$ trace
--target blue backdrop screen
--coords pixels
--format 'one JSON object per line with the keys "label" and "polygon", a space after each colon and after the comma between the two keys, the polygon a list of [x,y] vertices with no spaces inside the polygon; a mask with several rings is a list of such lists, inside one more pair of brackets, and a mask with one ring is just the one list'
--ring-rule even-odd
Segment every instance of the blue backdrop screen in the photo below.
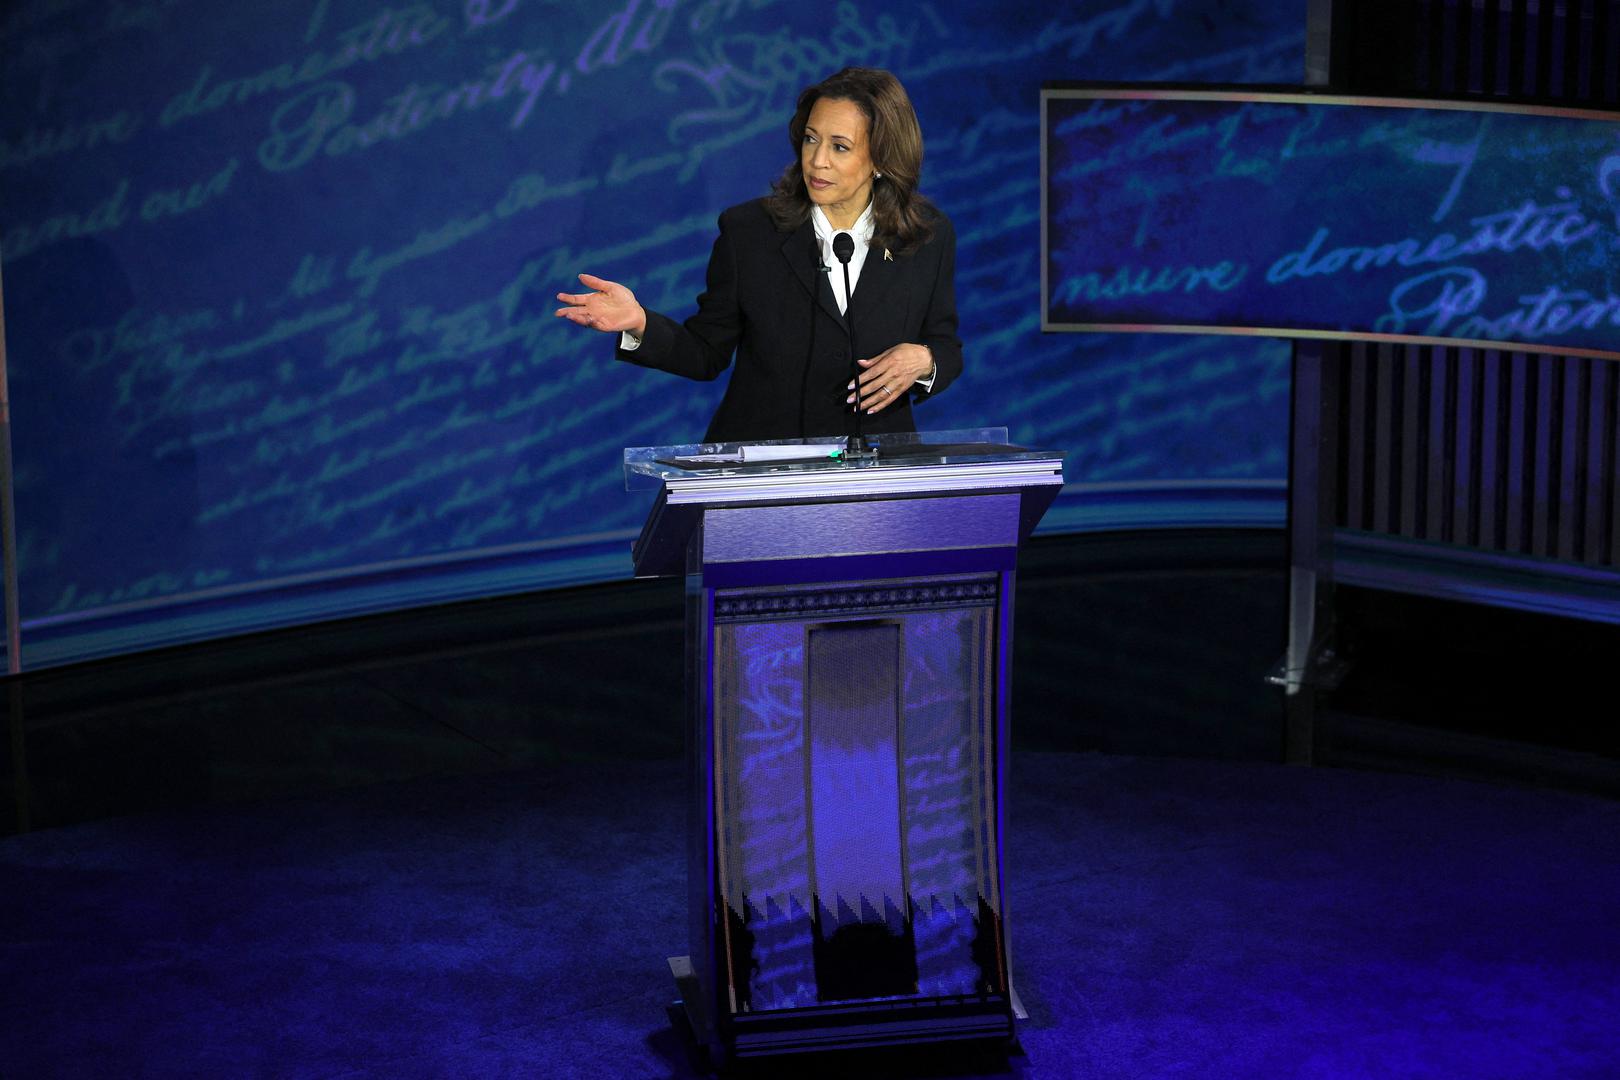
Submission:
{"label": "blue backdrop screen", "polygon": [[1046,320],[1051,328],[1247,329],[1267,332],[1471,341],[1620,354],[1620,117],[1539,109],[1420,106],[1412,102],[1213,92],[1052,90],[1044,94],[1047,185]]}
{"label": "blue backdrop screen", "polygon": [[914,97],[928,146],[922,187],[955,221],[967,373],[917,418],[935,429],[1006,424],[1017,439],[1068,450],[1070,479],[1086,485],[1273,483],[1282,477],[1287,348],[1270,342],[1040,333],[1040,83],[1070,77],[1290,82],[1302,71],[1303,12],[1217,0],[1110,0],[1074,5],[985,5],[962,2],[793,4],[759,0],[275,0],[226,4],[208,0],[20,0],[0,13],[0,248],[12,393],[24,643],[31,663],[423,600],[629,575],[628,543],[648,505],[623,489],[619,448],[697,439],[723,390],[613,362],[609,339],[554,318],[555,298],[582,270],[626,282],[646,305],[681,319],[693,309],[721,209],[762,194],[791,158],[785,126],[799,89],[850,63],[893,69]]}

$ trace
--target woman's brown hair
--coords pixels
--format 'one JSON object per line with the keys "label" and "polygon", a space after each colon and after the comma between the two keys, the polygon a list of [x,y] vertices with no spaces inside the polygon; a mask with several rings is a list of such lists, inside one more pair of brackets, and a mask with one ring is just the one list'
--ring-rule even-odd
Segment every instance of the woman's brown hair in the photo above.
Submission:
{"label": "woman's brown hair", "polygon": [[892,248],[897,255],[909,254],[928,239],[932,231],[933,206],[917,190],[923,158],[923,143],[920,126],[906,91],[895,76],[881,69],[849,67],[802,91],[788,129],[795,159],[776,182],[765,204],[778,229],[789,232],[807,221],[813,206],[805,186],[800,154],[808,118],[815,103],[822,98],[852,101],[867,119],[870,158],[880,179],[874,177],[872,203],[874,227],[873,246]]}

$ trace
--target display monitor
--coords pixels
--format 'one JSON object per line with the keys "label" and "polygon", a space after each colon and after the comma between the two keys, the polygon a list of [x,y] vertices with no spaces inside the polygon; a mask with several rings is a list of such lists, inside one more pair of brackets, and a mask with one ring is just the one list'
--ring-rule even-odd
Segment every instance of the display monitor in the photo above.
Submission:
{"label": "display monitor", "polygon": [[1519,348],[1620,358],[1620,114],[1527,105],[1134,86],[1049,88],[1043,92],[1043,329],[1052,330],[1156,331],[1363,339]]}

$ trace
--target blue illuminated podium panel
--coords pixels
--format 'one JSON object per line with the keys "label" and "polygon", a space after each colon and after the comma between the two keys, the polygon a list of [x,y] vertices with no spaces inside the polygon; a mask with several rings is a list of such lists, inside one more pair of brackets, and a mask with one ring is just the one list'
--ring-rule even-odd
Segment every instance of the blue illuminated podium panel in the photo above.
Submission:
{"label": "blue illuminated podium panel", "polygon": [[1062,485],[1060,457],[1007,445],[1004,430],[884,436],[876,460],[848,461],[833,445],[779,444],[750,455],[732,445],[627,450],[627,472],[660,488],[635,552],[638,573],[687,575],[691,952],[671,961],[693,1030],[716,1060],[813,1050],[953,1039],[1010,1039],[1016,1009],[1007,955],[1001,848],[1007,753],[1012,601],[1016,552]]}

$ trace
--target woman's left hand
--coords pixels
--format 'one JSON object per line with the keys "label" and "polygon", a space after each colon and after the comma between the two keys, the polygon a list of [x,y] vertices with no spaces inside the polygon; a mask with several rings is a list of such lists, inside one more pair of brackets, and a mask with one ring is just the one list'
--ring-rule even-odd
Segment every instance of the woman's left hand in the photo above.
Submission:
{"label": "woman's left hand", "polygon": [[[902,343],[888,349],[874,357],[857,361],[864,370],[859,377],[860,409],[870,413],[880,412],[905,396],[916,381],[928,375],[933,368],[932,354],[926,346],[912,343]],[[851,393],[845,402],[853,405],[855,394]],[[855,388],[853,382],[849,388],[852,392]]]}

